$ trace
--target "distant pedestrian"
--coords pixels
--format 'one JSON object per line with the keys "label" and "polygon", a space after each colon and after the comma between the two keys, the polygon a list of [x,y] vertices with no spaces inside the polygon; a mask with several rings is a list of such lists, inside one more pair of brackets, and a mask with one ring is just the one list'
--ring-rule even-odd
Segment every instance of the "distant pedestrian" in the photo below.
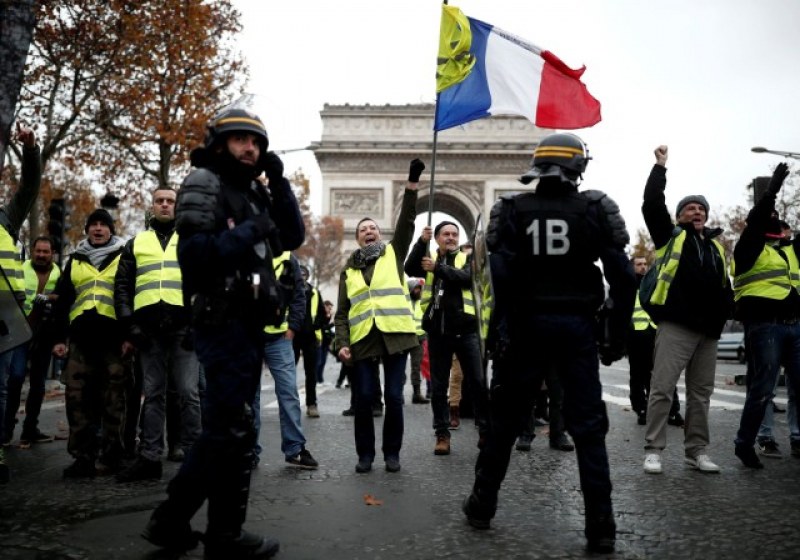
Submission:
{"label": "distant pedestrian", "polygon": [[316,391],[317,379],[317,365],[321,335],[319,331],[323,323],[325,316],[322,297],[318,289],[308,282],[310,273],[308,267],[300,265],[300,271],[303,281],[305,293],[305,314],[299,330],[295,334],[292,340],[296,364],[302,355],[305,378],[305,391],[306,411],[307,417],[318,418],[319,414]]}

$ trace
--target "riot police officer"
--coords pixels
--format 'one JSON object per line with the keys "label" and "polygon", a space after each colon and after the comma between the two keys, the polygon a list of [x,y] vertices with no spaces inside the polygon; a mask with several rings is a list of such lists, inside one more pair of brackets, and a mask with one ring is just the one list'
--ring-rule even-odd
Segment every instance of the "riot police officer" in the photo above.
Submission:
{"label": "riot police officer", "polygon": [[[193,170],[182,183],[176,207],[176,228],[179,235],[178,251],[184,294],[192,309],[195,350],[205,372],[207,387],[203,409],[205,418],[203,431],[168,487],[168,499],[156,509],[142,536],[158,546],[178,551],[192,549],[197,543],[198,535],[191,530],[190,519],[208,498],[208,522],[204,540],[206,558],[269,558],[279,550],[278,541],[243,531],[249,491],[252,457],[255,438],[253,401],[259,383],[264,345],[263,332],[266,325],[279,323],[284,312],[272,264],[273,256],[301,246],[305,234],[300,210],[289,183],[283,176],[283,166],[278,155],[268,151],[267,131],[257,115],[237,106],[224,109],[209,123],[204,147],[192,152]],[[256,179],[263,171],[267,174],[268,192]]]}
{"label": "riot police officer", "polygon": [[[536,191],[501,198],[492,209],[487,235],[495,302],[492,322],[494,365],[491,393],[491,430],[477,460],[475,485],[462,508],[473,528],[487,529],[496,511],[498,491],[505,476],[513,444],[531,413],[537,391],[548,369],[554,366],[560,373],[565,396],[563,406],[565,427],[574,439],[585,506],[587,548],[594,552],[608,552],[614,549],[616,528],[613,517],[610,476],[605,442],[608,420],[599,377],[598,347],[595,316],[604,299],[603,273],[610,284],[610,297],[614,304],[610,316],[610,336],[599,349],[605,365],[621,358],[626,327],[632,313],[635,279],[623,249],[630,239],[616,203],[600,191],[578,192],[577,188],[590,156],[582,140],[572,134],[556,133],[543,138],[535,150],[531,169],[519,179],[525,185],[537,179]],[[604,273],[594,264],[600,258]]]}

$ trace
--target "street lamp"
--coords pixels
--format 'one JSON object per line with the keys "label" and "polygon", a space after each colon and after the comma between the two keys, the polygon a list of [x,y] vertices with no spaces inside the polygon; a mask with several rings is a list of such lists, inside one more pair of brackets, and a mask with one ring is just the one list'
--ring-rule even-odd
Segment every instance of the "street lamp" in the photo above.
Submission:
{"label": "street lamp", "polygon": [[788,158],[796,159],[800,160],[800,153],[794,152],[783,151],[775,150],[771,150],[761,146],[751,147],[751,151],[755,153],[767,153],[775,155],[782,156]]}

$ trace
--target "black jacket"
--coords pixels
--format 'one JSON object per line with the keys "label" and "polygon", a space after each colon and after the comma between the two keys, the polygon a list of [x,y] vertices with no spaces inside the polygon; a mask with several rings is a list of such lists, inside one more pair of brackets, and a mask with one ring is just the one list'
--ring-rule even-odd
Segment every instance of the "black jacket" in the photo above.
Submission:
{"label": "black jacket", "polygon": [[[185,306],[175,306],[162,301],[134,311],[137,265],[133,249],[135,237],[127,242],[120,256],[120,260],[116,276],[114,297],[116,314],[127,334],[127,339],[138,346],[142,343],[142,337],[147,337],[174,332],[187,326],[190,318],[189,309]],[[175,231],[175,220],[163,223],[151,218],[150,228],[156,235],[162,248],[165,249]]]}
{"label": "black jacket", "polygon": [[[750,212],[747,218],[747,223],[734,250],[735,273],[738,275],[746,272],[753,267],[769,239],[765,237],[772,220],[771,216],[775,207],[775,195],[770,192],[766,192]],[[735,311],[735,319],[742,321],[751,321],[781,319],[793,319],[800,318],[800,296],[793,288],[784,300],[777,300],[752,296],[744,296],[736,302]],[[800,255],[800,237],[793,240],[781,240],[780,245],[792,245],[796,254]]]}
{"label": "black jacket", "polygon": [[[223,165],[212,163],[191,172],[184,181],[178,196],[176,219],[181,236],[178,245],[178,259],[181,268],[184,297],[190,299],[197,294],[212,308],[207,324],[219,328],[225,326],[213,317],[242,320],[257,329],[276,320],[278,316],[265,318],[267,311],[258,305],[265,300],[267,294],[262,292],[257,301],[253,298],[252,281],[256,272],[263,279],[273,278],[272,257],[286,250],[296,249],[304,242],[305,228],[295,196],[287,179],[283,177],[272,179],[268,191],[249,176],[237,175]],[[213,215],[199,227],[191,228],[191,203],[194,196],[201,200],[201,207]],[[219,189],[209,209],[207,194],[212,183],[212,190]],[[264,249],[267,241],[272,248],[272,253]],[[266,281],[259,284],[263,290],[268,288]],[[223,301],[230,293],[234,298]],[[182,222],[188,225],[182,230]]]}
{"label": "black jacket", "polygon": [[[654,322],[671,321],[713,338],[718,338],[727,319],[732,316],[732,291],[726,264],[715,247],[712,240],[721,234],[723,230],[705,228],[702,238],[691,224],[678,224],[687,234],[677,272],[671,284],[665,305],[656,307],[650,314]],[[645,188],[642,209],[644,219],[656,248],[661,248],[668,243],[676,227],[666,206],[664,191],[666,187],[666,167],[654,164]]]}
{"label": "black jacket", "polygon": [[[470,257],[463,268],[455,268],[455,259],[459,251],[452,251],[443,256],[437,252],[436,263],[433,273],[433,298],[426,311],[423,321],[423,328],[430,334],[440,334],[457,335],[477,332],[476,316],[464,313],[462,290],[471,290],[471,261]],[[422,267],[422,258],[427,255],[427,244],[420,239],[414,245],[405,264],[404,270],[408,276],[425,278],[427,273]],[[438,308],[433,305],[436,295],[441,289],[442,293]]]}
{"label": "black jacket", "polygon": [[[53,315],[54,319],[55,343],[65,343],[68,339],[84,349],[103,352],[111,348],[115,350],[121,348],[124,332],[119,321],[99,314],[93,309],[83,313],[70,323],[69,318],[70,310],[77,296],[71,277],[73,263],[77,261],[89,262],[89,258],[81,252],[73,252],[70,257],[52,293],[58,296],[54,303]],[[97,269],[101,271],[108,267],[122,250],[121,239],[119,249],[106,256]],[[118,238],[112,237],[112,242]]]}

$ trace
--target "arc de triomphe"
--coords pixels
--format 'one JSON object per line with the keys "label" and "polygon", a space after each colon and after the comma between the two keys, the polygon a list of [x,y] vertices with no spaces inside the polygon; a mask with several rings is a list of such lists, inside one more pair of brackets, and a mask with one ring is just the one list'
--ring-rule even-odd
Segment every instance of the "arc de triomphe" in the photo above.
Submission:
{"label": "arc de triomphe", "polygon": [[[323,183],[322,213],[341,217],[344,221],[346,254],[355,247],[355,226],[361,218],[368,216],[376,220],[386,239],[391,239],[407,178],[409,160],[418,156],[427,164],[422,187],[429,186],[433,137],[434,104],[392,105],[325,105],[321,113],[323,128],[321,140],[312,145],[322,173]],[[462,240],[473,233],[478,213],[488,218],[492,203],[503,194],[520,190],[519,175],[528,169],[535,144],[549,131],[537,128],[524,118],[494,117],[471,122],[466,125],[441,132],[438,136],[433,210],[450,214],[466,228]],[[420,192],[417,214],[428,212],[429,190],[423,188]]]}

